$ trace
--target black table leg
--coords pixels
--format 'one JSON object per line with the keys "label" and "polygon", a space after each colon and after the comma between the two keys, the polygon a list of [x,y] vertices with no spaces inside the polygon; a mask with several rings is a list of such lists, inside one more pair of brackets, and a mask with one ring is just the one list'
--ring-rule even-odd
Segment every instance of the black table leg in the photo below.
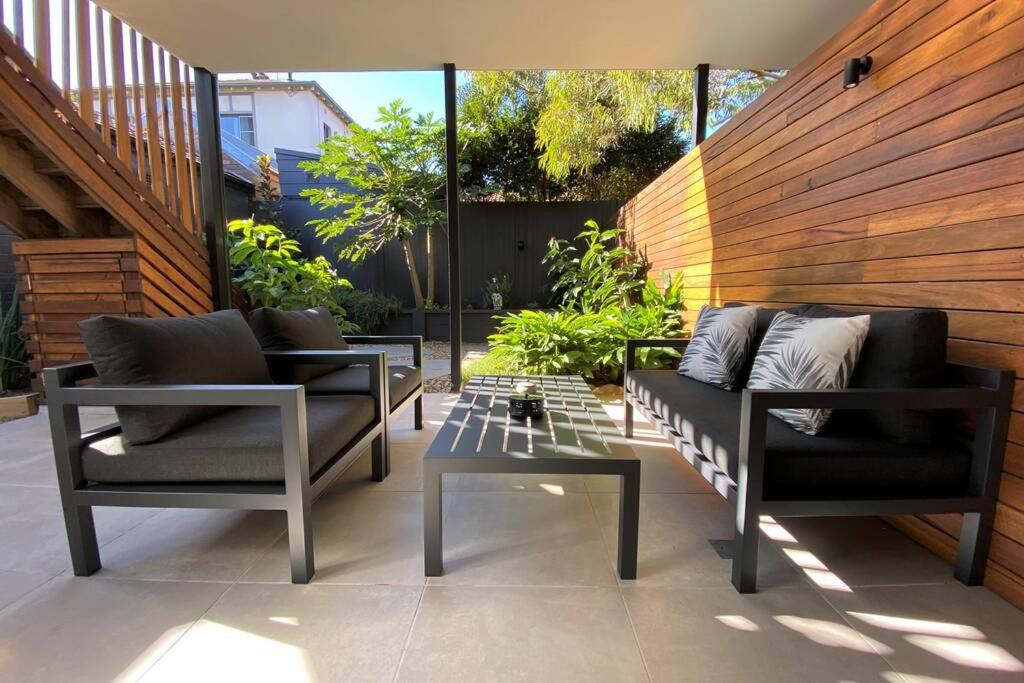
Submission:
{"label": "black table leg", "polygon": [[618,569],[620,578],[624,580],[635,580],[637,571],[638,536],[639,522],[640,485],[640,464],[637,460],[636,466],[620,476],[619,536],[618,543]]}

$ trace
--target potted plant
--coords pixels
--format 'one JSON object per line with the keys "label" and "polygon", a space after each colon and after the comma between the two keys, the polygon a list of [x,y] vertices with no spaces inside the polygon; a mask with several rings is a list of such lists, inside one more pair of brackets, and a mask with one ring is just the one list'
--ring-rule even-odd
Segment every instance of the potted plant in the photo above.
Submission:
{"label": "potted plant", "polygon": [[27,355],[24,335],[20,328],[20,315],[16,300],[6,308],[0,303],[0,421],[4,421],[33,415],[38,412],[38,393],[24,391],[27,375]]}

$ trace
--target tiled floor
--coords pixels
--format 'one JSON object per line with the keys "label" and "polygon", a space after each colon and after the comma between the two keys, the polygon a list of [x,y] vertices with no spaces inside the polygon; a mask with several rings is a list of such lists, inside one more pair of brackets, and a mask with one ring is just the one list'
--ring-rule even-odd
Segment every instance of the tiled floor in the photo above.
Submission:
{"label": "tiled floor", "polygon": [[[651,432],[640,430],[635,448],[643,460],[639,579],[620,583],[614,573],[617,483],[603,478],[463,476],[446,480],[446,575],[425,582],[422,571],[422,453],[452,404],[452,397],[431,395],[423,433],[411,430],[411,415],[404,415],[393,434],[393,473],[383,484],[370,482],[368,457],[361,460],[314,506],[317,575],[310,586],[289,585],[284,515],[266,512],[106,509],[96,512],[104,569],[92,578],[70,577],[45,415],[0,426],[0,681],[322,681],[437,680],[882,681],[914,683],[1024,680],[1024,614],[982,588],[963,588],[944,563],[877,519],[763,520],[760,594],[741,597],[729,585],[729,566],[709,541],[731,537],[731,510],[689,466]],[[84,414],[86,427],[110,421],[101,410]],[[621,406],[609,405],[613,418],[621,418]]]}

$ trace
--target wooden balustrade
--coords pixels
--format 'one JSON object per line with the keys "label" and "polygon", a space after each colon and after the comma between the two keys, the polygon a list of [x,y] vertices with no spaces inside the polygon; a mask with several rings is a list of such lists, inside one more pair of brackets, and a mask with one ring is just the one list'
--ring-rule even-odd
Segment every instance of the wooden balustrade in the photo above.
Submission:
{"label": "wooden balustrade", "polygon": [[199,178],[192,96],[193,68],[136,31],[89,0],[8,0],[8,6],[0,2],[0,24],[32,58],[37,68],[50,79],[85,122],[94,127],[111,150],[179,221],[184,230],[199,244]]}

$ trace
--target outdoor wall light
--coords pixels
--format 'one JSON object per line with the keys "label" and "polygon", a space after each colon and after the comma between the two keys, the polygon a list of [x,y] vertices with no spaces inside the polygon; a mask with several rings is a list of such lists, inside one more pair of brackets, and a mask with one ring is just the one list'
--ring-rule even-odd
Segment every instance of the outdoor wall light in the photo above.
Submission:
{"label": "outdoor wall light", "polygon": [[872,66],[872,58],[869,56],[858,58],[854,58],[846,61],[844,72],[844,89],[848,89],[856,87],[860,82],[861,77],[868,74]]}

